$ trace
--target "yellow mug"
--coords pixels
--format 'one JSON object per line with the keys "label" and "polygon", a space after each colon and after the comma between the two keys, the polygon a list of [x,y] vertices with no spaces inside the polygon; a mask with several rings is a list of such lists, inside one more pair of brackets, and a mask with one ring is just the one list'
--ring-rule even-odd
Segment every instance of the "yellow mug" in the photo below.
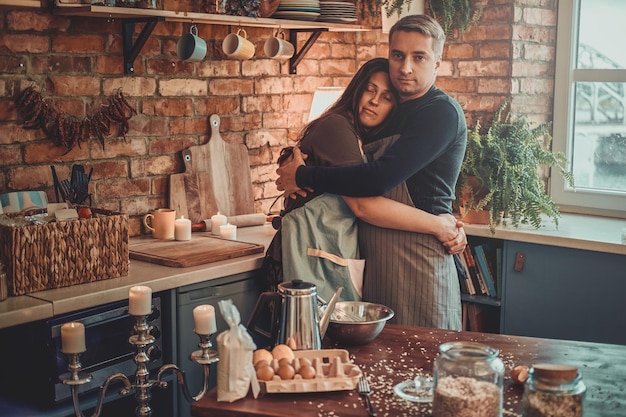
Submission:
{"label": "yellow mug", "polygon": [[165,240],[172,240],[175,236],[175,221],[176,211],[172,209],[167,209],[163,208],[161,209],[157,209],[144,216],[143,221],[146,228],[151,231],[154,238]]}

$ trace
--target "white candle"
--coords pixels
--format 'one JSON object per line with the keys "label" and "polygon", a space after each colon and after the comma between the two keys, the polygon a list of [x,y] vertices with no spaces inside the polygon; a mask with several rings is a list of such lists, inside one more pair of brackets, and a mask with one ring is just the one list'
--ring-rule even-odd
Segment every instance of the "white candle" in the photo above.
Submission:
{"label": "white candle", "polygon": [[150,287],[144,286],[135,286],[130,288],[129,293],[129,314],[136,316],[147,315],[151,314],[152,310],[152,291]]}
{"label": "white candle", "polygon": [[86,352],[85,341],[85,329],[83,324],[79,322],[70,322],[62,325],[61,330],[62,348],[62,352],[68,354]]}
{"label": "white candle", "polygon": [[208,335],[216,333],[215,308],[211,305],[199,305],[193,309],[194,327],[195,333],[203,335]]}
{"label": "white candle", "polygon": [[227,217],[223,215],[222,215],[218,212],[217,214],[212,216],[211,218],[211,222],[212,234],[218,236],[220,236],[220,226],[228,224],[227,223]]}
{"label": "white candle", "polygon": [[185,216],[181,216],[181,218],[175,221],[175,240],[180,241],[186,241],[191,240],[191,233],[192,225],[190,220],[183,217]]}
{"label": "white candle", "polygon": [[237,228],[235,225],[227,224],[225,225],[220,226],[220,236],[223,238],[232,240],[236,240],[236,232]]}

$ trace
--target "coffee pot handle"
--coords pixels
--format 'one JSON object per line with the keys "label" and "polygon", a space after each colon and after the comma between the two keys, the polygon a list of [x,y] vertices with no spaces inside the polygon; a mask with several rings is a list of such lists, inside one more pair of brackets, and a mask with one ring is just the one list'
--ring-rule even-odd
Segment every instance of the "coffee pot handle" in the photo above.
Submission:
{"label": "coffee pot handle", "polygon": [[[281,295],[277,292],[262,292],[258,298],[253,311],[247,325],[248,330],[271,340],[272,345],[275,344],[278,335],[281,303]],[[259,327],[263,325],[265,323],[265,327]],[[269,329],[267,328],[269,324]]]}

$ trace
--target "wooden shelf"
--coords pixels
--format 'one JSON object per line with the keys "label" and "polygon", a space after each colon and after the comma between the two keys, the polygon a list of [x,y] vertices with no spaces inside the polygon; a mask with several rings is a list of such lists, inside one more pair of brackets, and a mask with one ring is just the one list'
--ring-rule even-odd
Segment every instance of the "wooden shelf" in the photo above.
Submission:
{"label": "wooden shelf", "polygon": [[43,7],[42,6],[41,1],[37,0],[0,0],[0,6],[26,7],[37,8]]}
{"label": "wooden shelf", "polygon": [[249,17],[191,12],[183,12],[151,9],[88,5],[78,4],[57,5],[54,11],[56,15],[130,19],[140,19],[157,18],[164,21],[177,22],[192,22],[198,24],[232,25],[236,26],[261,27],[291,29],[306,29],[311,30],[318,29],[334,32],[347,32],[368,31],[372,28],[354,24],[346,24],[267,18],[253,18]]}
{"label": "wooden shelf", "polygon": [[[185,12],[138,8],[132,8],[78,4],[61,4],[57,3],[54,11],[55,15],[106,18],[116,18],[123,21],[124,52],[124,70],[126,74],[134,73],[133,63],[148,38],[158,22],[186,22],[198,24],[224,25],[235,26],[278,28],[290,30],[289,40],[292,44],[297,45],[297,34],[303,32],[312,33],[304,45],[290,60],[290,74],[296,74],[297,66],[307,52],[319,37],[322,32],[349,32],[368,31],[372,29],[359,25],[282,19],[260,18],[191,12]],[[137,40],[133,42],[134,23],[146,23]]]}

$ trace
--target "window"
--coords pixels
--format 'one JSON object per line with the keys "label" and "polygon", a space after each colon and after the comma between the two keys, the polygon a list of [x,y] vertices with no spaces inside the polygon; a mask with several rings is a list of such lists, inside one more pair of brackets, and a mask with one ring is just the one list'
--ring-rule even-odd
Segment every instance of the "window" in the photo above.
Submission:
{"label": "window", "polygon": [[568,187],[560,176],[554,176],[551,180],[551,196],[561,207],[563,211],[593,212],[626,216],[626,46],[626,2],[622,0],[574,0],[559,2],[555,85],[553,150],[566,153],[575,178],[575,190]]}

